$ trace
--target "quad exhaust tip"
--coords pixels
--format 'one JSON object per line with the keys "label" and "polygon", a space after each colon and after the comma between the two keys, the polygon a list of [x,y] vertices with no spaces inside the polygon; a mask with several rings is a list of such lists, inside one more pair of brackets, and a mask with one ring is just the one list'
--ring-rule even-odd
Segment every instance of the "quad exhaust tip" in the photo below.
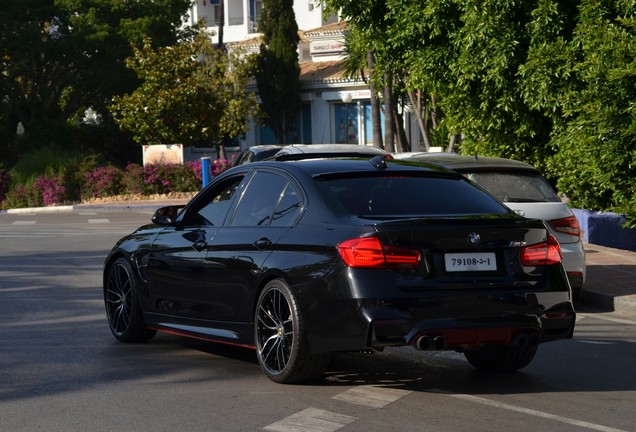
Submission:
{"label": "quad exhaust tip", "polygon": [[[416,349],[421,351],[438,350],[445,350],[448,346],[448,341],[446,337],[442,335],[429,335],[425,334],[417,337],[413,345]],[[531,331],[529,332],[521,332],[512,337],[510,341],[510,345],[523,347],[530,346],[538,346],[541,342],[541,335],[535,331]]]}
{"label": "quad exhaust tip", "polygon": [[418,350],[426,351],[427,350],[442,350],[446,349],[447,345],[447,338],[441,335],[434,336],[422,335],[415,340],[414,347]]}

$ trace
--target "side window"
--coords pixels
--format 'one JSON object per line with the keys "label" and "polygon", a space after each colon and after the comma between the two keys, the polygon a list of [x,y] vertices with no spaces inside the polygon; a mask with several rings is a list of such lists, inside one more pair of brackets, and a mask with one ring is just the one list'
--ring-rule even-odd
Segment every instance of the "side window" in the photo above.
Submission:
{"label": "side window", "polygon": [[296,220],[302,209],[302,202],[300,198],[300,195],[294,187],[289,182],[284,191],[280,201],[274,212],[271,223],[272,226],[291,226]]}
{"label": "side window", "polygon": [[201,208],[193,219],[194,219],[193,223],[196,225],[221,226],[231,205],[233,197],[238,189],[244,177],[241,177],[232,179],[217,189],[217,193],[212,195],[208,203]]}
{"label": "side window", "polygon": [[[293,201],[298,199],[298,194],[294,192],[296,199],[292,193],[293,188],[289,187],[289,181],[284,177],[280,175],[268,172],[263,172],[259,171],[253,176],[242,197],[232,221],[230,225],[239,226],[266,226],[271,225],[274,219],[274,225],[284,225],[283,221],[278,220],[287,217],[287,213],[292,213],[295,208]],[[285,207],[291,208],[285,211]]]}

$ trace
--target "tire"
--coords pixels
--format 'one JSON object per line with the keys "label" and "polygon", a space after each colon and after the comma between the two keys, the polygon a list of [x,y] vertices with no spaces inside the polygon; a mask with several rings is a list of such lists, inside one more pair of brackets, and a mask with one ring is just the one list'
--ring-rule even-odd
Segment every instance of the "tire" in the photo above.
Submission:
{"label": "tire", "polygon": [[119,257],[109,268],[104,288],[104,299],[107,317],[110,329],[115,338],[123,342],[147,342],[155,335],[157,331],[147,329],[143,322],[142,311],[137,296],[138,284],[129,261]]}
{"label": "tire", "polygon": [[464,352],[464,354],[469,363],[474,367],[479,370],[494,372],[512,372],[526,367],[534,358],[538,348],[538,344],[527,341],[523,343],[514,342],[509,345],[487,345],[477,350]]}
{"label": "tire", "polygon": [[273,381],[279,383],[293,383],[317,379],[325,372],[329,359],[329,354],[310,354],[306,338],[302,313],[295,295],[290,289],[286,282],[281,279],[277,279],[269,282],[262,291],[256,304],[254,322],[254,330],[257,358],[262,370]]}

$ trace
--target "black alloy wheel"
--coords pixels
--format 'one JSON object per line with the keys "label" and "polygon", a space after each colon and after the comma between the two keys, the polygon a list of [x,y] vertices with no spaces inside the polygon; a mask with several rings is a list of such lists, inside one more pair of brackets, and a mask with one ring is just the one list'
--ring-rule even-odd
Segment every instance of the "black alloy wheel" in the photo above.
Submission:
{"label": "black alloy wheel", "polygon": [[119,258],[114,262],[110,268],[104,289],[104,298],[107,317],[111,331],[116,339],[125,342],[145,342],[151,339],[156,333],[156,331],[145,328],[142,318],[142,312],[137,299],[137,284],[133,274],[131,265],[124,258]]}
{"label": "black alloy wheel", "polygon": [[256,307],[254,324],[257,356],[261,368],[270,379],[279,383],[291,383],[316,379],[323,373],[327,366],[329,359],[329,354],[310,354],[305,335],[303,318],[296,297],[284,280],[276,279],[268,283],[260,294]]}

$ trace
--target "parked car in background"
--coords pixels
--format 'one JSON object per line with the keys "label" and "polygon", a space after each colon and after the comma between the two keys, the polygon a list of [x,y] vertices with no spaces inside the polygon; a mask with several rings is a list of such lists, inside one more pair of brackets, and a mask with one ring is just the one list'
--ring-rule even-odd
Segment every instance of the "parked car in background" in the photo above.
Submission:
{"label": "parked car in background", "polygon": [[282,147],[271,159],[285,161],[316,158],[357,157],[366,156],[371,157],[376,155],[385,156],[389,155],[386,151],[372,146],[352,144],[296,144]]}
{"label": "parked car in background", "polygon": [[252,146],[242,151],[234,161],[234,167],[242,164],[254,162],[266,159],[275,155],[283,146],[281,145],[259,145],[255,146]]}
{"label": "parked car in background", "polygon": [[331,353],[347,351],[374,351],[389,346],[412,346],[420,350],[453,350],[461,352],[475,368],[498,371],[520,370],[531,362],[540,343],[573,337],[575,314],[559,245],[541,220],[523,218],[458,173],[433,165],[389,161],[384,155],[367,158],[312,159],[296,161],[267,161],[242,165],[223,172],[186,205],[159,208],[149,224],[120,240],[106,257],[103,275],[103,293],[109,326],[115,338],[124,342],[146,342],[158,331],[252,348],[264,373],[275,382],[287,383],[316,379],[324,373]]}
{"label": "parked car in background", "polygon": [[383,155],[387,155],[387,151],[370,146],[351,144],[290,144],[288,145],[262,145],[249,147],[241,152],[235,161],[234,166],[264,160],[293,160],[317,158],[349,157]]}
{"label": "parked car in background", "polygon": [[579,222],[569,206],[561,200],[554,189],[536,168],[524,162],[502,158],[469,156],[460,155],[453,153],[410,153],[396,156],[395,157],[432,163],[460,172],[492,194],[513,210],[526,217],[542,219],[546,222],[550,231],[559,241],[563,254],[563,262],[571,285],[574,298],[578,299],[586,278],[586,267],[585,254]]}

